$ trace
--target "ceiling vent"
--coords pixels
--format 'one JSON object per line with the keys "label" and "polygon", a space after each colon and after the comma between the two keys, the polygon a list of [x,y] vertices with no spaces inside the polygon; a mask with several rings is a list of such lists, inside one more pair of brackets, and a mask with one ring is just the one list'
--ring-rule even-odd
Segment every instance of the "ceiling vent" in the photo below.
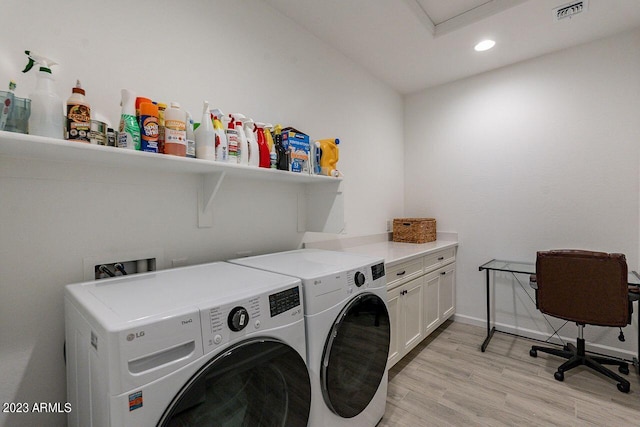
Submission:
{"label": "ceiling vent", "polygon": [[581,1],[573,2],[561,6],[553,10],[555,20],[560,21],[567,18],[571,19],[574,16],[578,14],[586,11],[588,5],[587,0],[583,0]]}

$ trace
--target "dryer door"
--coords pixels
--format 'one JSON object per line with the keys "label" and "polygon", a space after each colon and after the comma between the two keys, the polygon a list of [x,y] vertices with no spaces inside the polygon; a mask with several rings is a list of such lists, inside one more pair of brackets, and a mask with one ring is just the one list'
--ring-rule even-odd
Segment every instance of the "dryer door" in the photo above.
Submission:
{"label": "dryer door", "polygon": [[390,324],[389,315],[384,301],[375,294],[363,293],[351,300],[337,318],[326,341],[321,368],[320,379],[324,399],[329,408],[338,415],[345,418],[351,418],[362,412],[373,398],[377,391],[386,369],[390,340]]}
{"label": "dryer door", "polygon": [[244,426],[248,427],[263,426],[273,427],[296,426],[307,427],[311,398],[311,392],[309,376],[304,361],[294,349],[284,343],[270,339],[264,338],[248,340],[224,351],[201,368],[179,392],[163,415],[157,426]]}

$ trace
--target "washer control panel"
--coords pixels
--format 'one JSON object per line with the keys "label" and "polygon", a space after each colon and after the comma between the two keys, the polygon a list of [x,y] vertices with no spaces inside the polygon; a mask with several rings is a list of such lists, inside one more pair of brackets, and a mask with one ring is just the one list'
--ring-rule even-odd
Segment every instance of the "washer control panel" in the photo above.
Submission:
{"label": "washer control panel", "polygon": [[301,286],[297,285],[273,293],[260,295],[244,300],[200,310],[204,353],[207,353],[225,344],[235,341],[251,334],[258,333],[263,330],[284,326],[302,319],[304,315],[301,302]]}

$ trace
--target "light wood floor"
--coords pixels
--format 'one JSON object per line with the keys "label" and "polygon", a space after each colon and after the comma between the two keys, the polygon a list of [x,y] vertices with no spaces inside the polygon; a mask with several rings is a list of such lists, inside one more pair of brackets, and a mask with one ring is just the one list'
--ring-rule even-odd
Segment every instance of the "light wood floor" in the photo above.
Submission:
{"label": "light wood floor", "polygon": [[587,368],[579,367],[566,372],[564,382],[555,381],[553,374],[564,359],[538,352],[538,358],[529,357],[529,350],[534,341],[499,333],[495,333],[485,353],[479,351],[486,332],[484,328],[448,321],[390,370],[386,412],[378,427],[466,426],[600,426],[615,427],[640,426],[640,381],[633,365],[627,378],[631,383],[631,391],[627,395],[618,391],[615,382]]}

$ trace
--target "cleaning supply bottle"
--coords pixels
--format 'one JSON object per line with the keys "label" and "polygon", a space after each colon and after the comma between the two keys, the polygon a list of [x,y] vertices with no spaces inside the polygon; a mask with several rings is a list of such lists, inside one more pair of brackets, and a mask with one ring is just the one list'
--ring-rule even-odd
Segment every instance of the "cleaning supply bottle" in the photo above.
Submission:
{"label": "cleaning supply bottle", "polygon": [[140,146],[141,144],[140,127],[135,115],[135,93],[126,89],[121,89],[122,102],[121,100],[122,110],[119,127],[118,143],[118,147],[135,150],[140,150]]}
{"label": "cleaning supply bottle", "polygon": [[157,102],[158,110],[158,127],[159,131],[158,136],[158,153],[164,153],[165,133],[165,111],[168,106],[164,103]]}
{"label": "cleaning supply bottle", "polygon": [[226,132],[226,136],[228,143],[228,163],[237,164],[240,162],[240,148],[239,135],[235,125],[235,120],[231,117],[225,117],[224,120],[226,121],[228,120]]}
{"label": "cleaning supply bottle", "polygon": [[5,130],[9,116],[12,112],[15,101],[15,96],[14,92],[16,87],[16,82],[10,79],[9,86],[9,90],[7,93],[6,98],[2,100],[2,104],[0,106],[0,130]]}
{"label": "cleaning supply bottle", "polygon": [[166,154],[185,157],[187,145],[186,138],[186,122],[187,118],[186,113],[182,110],[177,102],[171,102],[170,107],[165,112],[165,137],[164,154]]}
{"label": "cleaning supply bottle", "polygon": [[194,129],[194,121],[191,115],[187,110],[185,112],[187,116],[186,125],[186,157],[192,158],[196,158],[196,151]]}
{"label": "cleaning supply bottle", "polygon": [[141,113],[141,104],[146,103],[150,103],[154,102],[150,99],[145,97],[141,97],[137,96],[135,100],[135,106],[136,118],[138,121],[141,128],[143,127],[142,123],[140,119]]}
{"label": "cleaning supply bottle", "polygon": [[228,162],[228,144],[226,135],[221,119],[225,116],[220,109],[214,109],[210,111],[212,117],[215,136],[215,145],[216,149],[215,158],[217,161],[224,162]]}
{"label": "cleaning supply bottle", "polygon": [[254,124],[254,133],[256,137],[259,150],[259,154],[260,158],[259,163],[259,167],[266,168],[270,168],[271,163],[270,160],[270,151],[268,145],[266,141],[265,129],[265,124],[259,122]]}
{"label": "cleaning supply bottle", "polygon": [[195,132],[195,146],[196,157],[200,159],[211,160],[215,160],[216,149],[215,144],[216,140],[216,136],[209,109],[209,105],[208,101],[204,101],[201,121],[200,125]]}
{"label": "cleaning supply bottle", "polygon": [[249,151],[248,142],[243,126],[243,121],[247,118],[242,114],[238,113],[234,113],[229,115],[231,119],[235,122],[235,128],[237,132],[238,138],[238,163],[242,165],[249,166]]}
{"label": "cleaning supply bottle", "polygon": [[54,86],[54,80],[50,66],[57,65],[53,60],[29,51],[25,51],[29,58],[29,62],[23,71],[25,73],[29,71],[35,63],[41,64],[37,76],[35,91],[30,94],[31,104],[31,113],[29,119],[29,134],[43,136],[62,139],[64,136],[64,126],[63,103],[61,98],[55,93]]}
{"label": "cleaning supply bottle", "polygon": [[277,153],[276,151],[272,133],[273,125],[270,123],[266,123],[264,127],[264,133],[267,144],[269,148],[270,160],[270,169],[277,169]]}
{"label": "cleaning supply bottle", "polygon": [[274,143],[275,149],[277,156],[277,169],[282,170],[289,171],[289,160],[288,156],[287,151],[282,142],[282,133],[281,135],[282,127],[280,124],[276,124],[274,128]]}
{"label": "cleaning supply bottle", "polygon": [[250,118],[246,118],[243,122],[243,129],[247,140],[248,146],[248,162],[249,166],[255,167],[259,167],[260,161],[260,152],[259,147],[256,136],[254,132],[255,125],[254,121]]}
{"label": "cleaning supply bottle", "polygon": [[158,153],[159,124],[158,123],[159,110],[157,105],[150,102],[144,102],[139,105],[140,115],[141,145],[141,151]]}
{"label": "cleaning supply bottle", "polygon": [[72,94],[68,99],[66,105],[66,139],[72,141],[90,143],[90,129],[91,125],[90,106],[85,97],[85,92],[78,79],[75,86],[72,90]]}
{"label": "cleaning supply bottle", "polygon": [[319,158],[319,171],[321,175],[339,177],[340,173],[337,169],[337,163],[339,159],[339,153],[338,144],[341,142],[336,138],[334,139],[323,139],[315,141],[316,150],[319,151],[319,155],[315,158]]}

